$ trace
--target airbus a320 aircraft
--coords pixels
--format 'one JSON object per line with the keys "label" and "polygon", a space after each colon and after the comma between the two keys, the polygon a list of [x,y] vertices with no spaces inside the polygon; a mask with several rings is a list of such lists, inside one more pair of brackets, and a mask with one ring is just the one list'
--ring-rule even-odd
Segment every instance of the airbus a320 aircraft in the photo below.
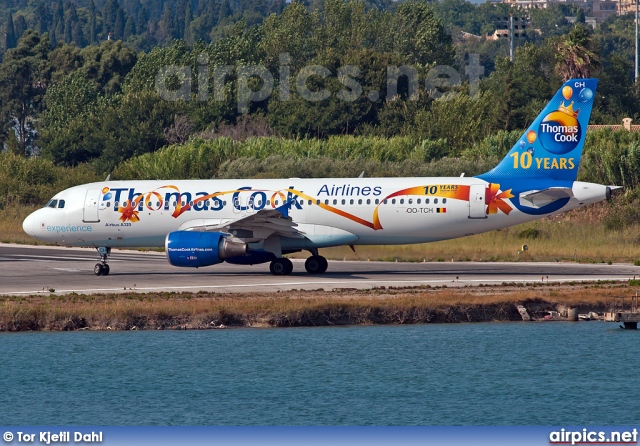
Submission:
{"label": "airbus a320 aircraft", "polygon": [[493,170],[475,177],[410,178],[272,179],[141,181],[106,181],[73,187],[56,194],[45,207],[34,212],[23,221],[24,232],[40,240],[71,246],[92,246],[98,249],[101,260],[94,268],[95,275],[109,275],[108,257],[112,247],[165,247],[168,260],[172,265],[183,267],[204,267],[224,262],[247,265],[270,262],[270,272],[275,275],[289,275],[293,270],[292,262],[282,255],[306,250],[311,253],[304,267],[311,274],[325,273],[328,261],[317,253],[320,248],[349,245],[424,243],[486,232],[530,221],[608,199],[614,187],[576,181],[577,173],[598,79],[574,79],[566,82],[505,157]]}

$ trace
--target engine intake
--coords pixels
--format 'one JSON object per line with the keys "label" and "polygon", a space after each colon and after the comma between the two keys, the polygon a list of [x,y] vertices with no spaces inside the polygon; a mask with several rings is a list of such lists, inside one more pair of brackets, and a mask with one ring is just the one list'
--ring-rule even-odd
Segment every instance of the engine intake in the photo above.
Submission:
{"label": "engine intake", "polygon": [[247,251],[247,247],[246,243],[231,238],[229,234],[217,232],[183,231],[175,231],[168,234],[165,241],[165,247],[168,260],[171,265],[182,267],[201,267],[208,266],[223,262],[227,258],[245,255]]}

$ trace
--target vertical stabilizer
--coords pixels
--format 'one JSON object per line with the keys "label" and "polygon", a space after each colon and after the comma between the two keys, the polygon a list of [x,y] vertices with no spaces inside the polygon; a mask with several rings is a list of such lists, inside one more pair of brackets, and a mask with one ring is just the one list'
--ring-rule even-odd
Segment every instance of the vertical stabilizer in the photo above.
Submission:
{"label": "vertical stabilizer", "polygon": [[478,177],[492,183],[503,183],[512,180],[542,180],[547,179],[556,180],[575,181],[583,148],[597,85],[597,79],[571,79],[564,84],[516,143],[503,160],[492,170]]}

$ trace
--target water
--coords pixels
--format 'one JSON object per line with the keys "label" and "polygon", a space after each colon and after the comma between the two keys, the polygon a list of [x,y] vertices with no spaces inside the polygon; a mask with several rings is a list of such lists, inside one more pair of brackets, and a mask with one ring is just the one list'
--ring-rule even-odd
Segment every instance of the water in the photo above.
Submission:
{"label": "water", "polygon": [[640,417],[634,408],[640,398],[638,382],[640,331],[622,331],[615,325],[595,322],[557,323],[501,323],[282,329],[246,329],[195,331],[30,333],[0,334],[0,425],[310,425],[476,425],[639,424]]}

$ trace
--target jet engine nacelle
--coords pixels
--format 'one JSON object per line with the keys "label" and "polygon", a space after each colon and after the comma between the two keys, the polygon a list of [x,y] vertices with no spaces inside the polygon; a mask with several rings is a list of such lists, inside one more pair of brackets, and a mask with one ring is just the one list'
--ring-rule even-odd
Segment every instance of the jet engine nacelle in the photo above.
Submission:
{"label": "jet engine nacelle", "polygon": [[213,265],[223,262],[226,258],[244,255],[247,251],[247,244],[238,240],[233,240],[230,235],[218,232],[184,231],[175,231],[168,234],[165,241],[165,247],[168,260],[171,265],[182,267],[201,267]]}

